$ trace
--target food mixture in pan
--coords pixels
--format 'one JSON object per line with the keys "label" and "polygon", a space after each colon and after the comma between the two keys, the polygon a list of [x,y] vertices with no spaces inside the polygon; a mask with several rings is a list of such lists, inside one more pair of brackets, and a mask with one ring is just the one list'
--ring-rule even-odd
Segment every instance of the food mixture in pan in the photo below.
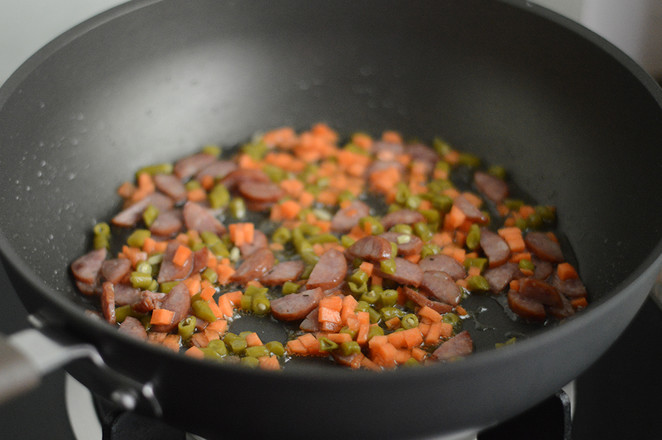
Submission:
{"label": "food mixture in pan", "polygon": [[[70,266],[79,291],[100,299],[100,316],[126,334],[190,356],[277,370],[296,358],[324,358],[348,367],[374,370],[451,361],[473,352],[473,340],[462,324],[470,316],[461,304],[470,295],[503,296],[515,319],[540,322],[566,318],[587,305],[587,292],[573,265],[567,262],[553,230],[556,209],[511,198],[504,169],[497,166],[486,167],[476,156],[459,151],[437,138],[429,146],[419,141],[406,142],[397,131],[385,131],[377,138],[358,132],[342,143],[338,133],[320,122],[300,134],[288,127],[274,129],[240,147],[230,158],[212,145],[173,164],[165,163],[145,167],[117,189],[125,207],[108,222],[94,225],[92,250]],[[233,324],[248,316],[280,323],[287,328],[288,341],[263,340],[258,331],[231,332]]]}

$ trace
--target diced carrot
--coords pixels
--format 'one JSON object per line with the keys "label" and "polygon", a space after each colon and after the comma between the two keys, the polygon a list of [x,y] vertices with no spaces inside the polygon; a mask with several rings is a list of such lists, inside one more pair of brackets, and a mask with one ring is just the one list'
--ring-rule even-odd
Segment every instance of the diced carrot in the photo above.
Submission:
{"label": "diced carrot", "polygon": [[212,311],[212,312],[217,319],[221,319],[225,318],[225,316],[222,312],[220,308],[217,304],[212,297],[208,302],[209,306]]}
{"label": "diced carrot", "polygon": [[309,192],[305,191],[304,191],[299,198],[299,202],[300,204],[303,208],[307,208],[311,206],[315,200],[315,198],[313,194]]}
{"label": "diced carrot", "polygon": [[455,205],[452,205],[450,212],[444,217],[444,230],[452,230],[458,228],[466,220],[466,216],[462,210]]}
{"label": "diced carrot", "polygon": [[273,371],[280,370],[281,367],[277,356],[272,355],[270,356],[263,356],[258,358],[259,365],[260,369]]}
{"label": "diced carrot", "polygon": [[467,274],[468,277],[480,275],[481,273],[481,268],[475,266],[471,266],[468,271]]}
{"label": "diced carrot", "polygon": [[415,264],[419,264],[418,263],[421,259],[421,255],[419,254],[412,254],[405,257],[406,260],[411,262]]}
{"label": "diced carrot", "polygon": [[142,250],[148,254],[153,254],[151,253],[155,252],[156,246],[156,240],[150,237],[146,237],[143,243]]}
{"label": "diced carrot", "polygon": [[189,291],[190,296],[192,296],[200,292],[201,288],[201,281],[199,275],[200,274],[196,274],[182,281],[187,287]]}
{"label": "diced carrot", "polygon": [[573,298],[573,299],[569,301],[574,309],[579,309],[587,307],[588,303],[586,298],[584,297],[580,297],[576,298]]}
{"label": "diced carrot", "polygon": [[162,342],[161,345],[166,348],[176,353],[180,352],[181,344],[181,336],[177,334],[168,334]]}
{"label": "diced carrot", "polygon": [[150,324],[155,325],[167,325],[171,324],[174,317],[174,312],[170,310],[166,309],[154,309],[151,316],[150,320]]}
{"label": "diced carrot", "polygon": [[232,317],[233,315],[233,308],[228,297],[225,295],[221,295],[218,300],[218,306],[222,314],[227,317]]}
{"label": "diced carrot", "polygon": [[229,300],[233,307],[238,308],[239,308],[241,304],[241,300],[243,296],[243,292],[239,290],[235,291],[228,292],[223,294],[223,296],[227,296]]}
{"label": "diced carrot", "polygon": [[374,267],[372,263],[365,261],[359,265],[359,269],[366,273],[368,276],[369,278],[372,274],[373,270]]}
{"label": "diced carrot", "polygon": [[344,342],[348,342],[352,340],[351,334],[347,333],[329,333],[325,336],[330,340],[338,344],[342,344]]}
{"label": "diced carrot", "polygon": [[514,263],[519,263],[519,261],[523,260],[527,260],[531,261],[532,257],[530,252],[520,252],[512,254],[509,260]]}
{"label": "diced carrot", "polygon": [[279,205],[281,215],[283,219],[290,220],[296,219],[298,215],[301,210],[301,204],[293,200],[286,200]]}
{"label": "diced carrot", "polygon": [[404,331],[396,331],[387,335],[388,341],[392,345],[397,348],[402,348],[407,346],[406,337],[405,339]]}
{"label": "diced carrot", "polygon": [[191,249],[186,246],[180,244],[173,256],[172,261],[175,265],[182,267],[187,261],[192,254]]}
{"label": "diced carrot", "polygon": [[423,343],[423,336],[418,328],[414,327],[401,332],[404,336],[407,348],[411,348],[419,345]]}
{"label": "diced carrot", "polygon": [[428,306],[424,306],[419,309],[417,314],[422,317],[427,318],[432,322],[437,322],[442,320],[442,316],[436,311]]}
{"label": "diced carrot", "polygon": [[465,191],[466,192],[462,192],[463,197],[468,200],[471,204],[478,208],[482,207],[483,201],[478,195],[477,195],[471,192]]}
{"label": "diced carrot", "polygon": [[519,212],[520,216],[524,219],[526,219],[531,215],[535,213],[535,210],[533,206],[524,204],[526,205],[522,205],[519,209]]}
{"label": "diced carrot", "polygon": [[515,279],[514,279],[510,281],[509,286],[510,290],[519,291],[519,280]]}
{"label": "diced carrot", "polygon": [[403,142],[402,136],[398,132],[391,130],[387,130],[382,133],[381,137],[382,141],[390,143],[402,144]]}
{"label": "diced carrot", "polygon": [[305,347],[308,354],[313,355],[318,355],[320,352],[320,343],[318,339],[314,335],[310,333],[305,333],[297,338]]}
{"label": "diced carrot", "polygon": [[298,355],[302,356],[308,353],[307,349],[304,345],[301,340],[297,338],[298,339],[289,340],[286,344],[286,348],[289,354],[294,355]]}
{"label": "diced carrot", "polygon": [[232,275],[234,274],[235,270],[230,266],[226,264],[221,263],[216,266],[216,270],[218,277],[218,283],[222,286],[228,284]]}
{"label": "diced carrot", "polygon": [[357,314],[348,314],[344,322],[344,323],[350,330],[354,332],[358,332],[359,330],[360,325],[360,321]]}
{"label": "diced carrot", "polygon": [[498,229],[497,232],[507,243],[513,253],[517,253],[525,251],[526,247],[522,236],[522,232],[519,228],[514,226],[511,226]]}
{"label": "diced carrot", "polygon": [[343,303],[343,299],[338,295],[334,295],[322,298],[319,303],[319,307],[325,307],[339,312],[342,308]]}
{"label": "diced carrot", "polygon": [[467,315],[467,311],[461,306],[459,305],[455,307],[455,309],[456,313],[461,316],[465,316]]}
{"label": "diced carrot", "polygon": [[117,190],[117,194],[124,199],[130,199],[135,191],[136,191],[136,188],[133,183],[129,182],[130,181],[125,181],[119,186]]}
{"label": "diced carrot", "polygon": [[357,314],[359,321],[359,325],[357,334],[356,341],[361,345],[365,344],[368,340],[368,336],[370,328],[370,318],[368,312],[359,312]]}
{"label": "diced carrot", "polygon": [[184,354],[187,356],[199,359],[203,359],[204,357],[204,352],[194,345],[192,346],[186,350]]}
{"label": "diced carrot", "polygon": [[218,332],[212,328],[210,328],[208,324],[203,331],[203,332],[209,341],[211,342],[211,341],[220,339],[220,337],[219,332]]}
{"label": "diced carrot", "polygon": [[226,332],[228,328],[228,324],[227,320],[223,319],[216,319],[218,320],[212,322],[207,325],[206,330],[211,330],[215,331],[220,334],[222,334]]}
{"label": "diced carrot", "polygon": [[384,322],[385,326],[390,330],[394,330],[400,327],[401,321],[399,317],[395,316],[396,317],[391,318]]}
{"label": "diced carrot", "polygon": [[339,312],[328,307],[324,307],[320,306],[318,310],[318,319],[320,323],[325,322],[336,324],[341,324],[342,320]]}
{"label": "diced carrot", "polygon": [[207,194],[204,188],[200,187],[198,187],[187,191],[187,198],[189,201],[196,202],[201,202],[206,200],[207,198]]}
{"label": "diced carrot", "polygon": [[256,332],[251,332],[253,333],[248,334],[245,339],[246,339],[247,346],[251,347],[252,346],[262,346],[263,344],[259,336]]}
{"label": "diced carrot", "polygon": [[411,350],[411,354],[413,358],[417,360],[418,362],[422,362],[426,359],[427,355],[426,351],[419,347],[413,347]]}
{"label": "diced carrot", "polygon": [[570,263],[565,262],[557,264],[557,274],[560,280],[564,281],[570,279],[574,279],[578,278],[577,272],[573,266]]}
{"label": "diced carrot", "polygon": [[370,348],[372,360],[377,364],[385,368],[394,368],[397,364],[396,358],[397,354],[397,348],[387,341],[386,343],[380,344]]}
{"label": "diced carrot", "polygon": [[411,352],[410,350],[406,348],[401,348],[403,349],[396,349],[395,356],[395,362],[398,364],[403,364],[407,362],[411,357]]}
{"label": "diced carrot", "polygon": [[209,301],[213,296],[216,292],[215,288],[211,286],[205,286],[200,292],[200,297],[206,301]]}

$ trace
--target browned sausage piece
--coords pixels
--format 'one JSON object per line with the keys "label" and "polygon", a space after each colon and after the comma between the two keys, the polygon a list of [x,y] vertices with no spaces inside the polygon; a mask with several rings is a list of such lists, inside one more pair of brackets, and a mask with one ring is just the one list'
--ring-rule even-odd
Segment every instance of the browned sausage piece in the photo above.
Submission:
{"label": "browned sausage piece", "polygon": [[181,215],[181,211],[172,209],[174,210],[168,210],[160,213],[150,226],[149,229],[151,233],[157,236],[166,237],[171,236],[179,232],[183,225]]}
{"label": "browned sausage piece", "polygon": [[505,289],[512,280],[519,277],[520,273],[518,264],[508,262],[503,265],[487,269],[482,276],[487,280],[491,292],[498,293]]}
{"label": "browned sausage piece", "polygon": [[275,260],[274,256],[270,249],[266,248],[261,248],[256,251],[247,257],[236,270],[234,274],[231,276],[231,280],[245,285],[248,281],[259,279],[273,267]]}
{"label": "browned sausage piece", "polygon": [[557,273],[554,271],[551,275],[547,281],[553,286],[561,293],[566,296],[570,298],[575,298],[584,297],[587,295],[587,291],[582,281],[578,278],[562,280],[558,277]]}
{"label": "browned sausage piece", "polygon": [[320,332],[320,323],[318,317],[319,308],[316,306],[302,321],[299,326],[300,330],[311,332]]}
{"label": "browned sausage piece", "polygon": [[182,211],[186,227],[190,230],[195,230],[199,232],[213,232],[219,234],[225,233],[226,229],[224,225],[215,217],[211,210],[197,203],[188,201],[184,206]]}
{"label": "browned sausage piece", "polygon": [[304,263],[300,260],[293,260],[289,261],[286,261],[276,264],[270,271],[260,278],[260,282],[265,286],[270,286],[281,285],[287,281],[296,281],[304,271]]}
{"label": "browned sausage piece", "polygon": [[103,315],[107,322],[111,324],[116,324],[115,305],[115,295],[113,283],[107,281],[102,284],[102,291],[100,300],[101,302],[101,307]]}
{"label": "browned sausage piece", "polygon": [[318,261],[315,265],[310,275],[306,285],[308,289],[319,287],[325,290],[334,288],[343,282],[347,272],[347,262],[342,252],[336,249],[330,249],[321,255]]}
{"label": "browned sausage piece", "polygon": [[498,266],[504,264],[508,259],[510,255],[510,248],[506,241],[502,237],[486,228],[481,228],[480,239],[480,245],[483,251],[488,258],[489,266],[492,267]]}
{"label": "browned sausage piece", "polygon": [[348,232],[359,223],[360,218],[368,216],[370,211],[369,206],[359,200],[353,200],[348,206],[337,211],[331,221],[331,230],[334,232],[343,234]]}
{"label": "browned sausage piece", "polygon": [[418,265],[411,262],[403,258],[397,257],[395,259],[396,269],[394,274],[382,272],[376,265],[375,269],[377,274],[383,278],[392,280],[403,285],[409,285],[417,287],[420,285],[423,277],[423,272]]}
{"label": "browned sausage piece", "polygon": [[399,143],[395,143],[378,140],[378,141],[373,142],[371,150],[375,153],[382,153],[387,152],[391,153],[395,156],[400,155],[404,153],[404,146]]}
{"label": "browned sausage piece", "polygon": [[72,272],[75,278],[82,283],[93,285],[95,283],[100,273],[104,261],[107,255],[107,248],[102,248],[100,249],[91,251],[75,260],[71,265]]}
{"label": "browned sausage piece", "polygon": [[443,343],[433,352],[431,357],[439,361],[447,361],[452,360],[470,355],[473,351],[473,342],[470,335],[467,331],[463,331],[452,337]]}
{"label": "browned sausage piece", "polygon": [[118,331],[125,334],[138,339],[143,340],[147,340],[147,333],[144,327],[141,322],[137,319],[131,316],[127,316],[124,320],[120,325]]}
{"label": "browned sausage piece", "polygon": [[273,316],[279,320],[288,321],[292,321],[306,318],[309,313],[318,306],[319,302],[324,295],[321,288],[315,288],[299,293],[293,293],[271,301],[271,311]]}
{"label": "browned sausage piece", "polygon": [[483,194],[488,199],[495,203],[500,203],[509,195],[509,189],[507,183],[497,177],[482,171],[476,171],[474,174],[474,183],[479,192]]}
{"label": "browned sausage piece", "polygon": [[125,258],[114,258],[102,262],[101,273],[103,279],[109,281],[114,284],[120,283],[122,281],[128,276],[132,268],[131,261]]}
{"label": "browned sausage piece", "polygon": [[412,224],[425,221],[425,217],[417,211],[406,209],[402,209],[400,210],[394,211],[387,214],[380,221],[384,228],[387,231],[392,227],[398,224]]}
{"label": "browned sausage piece", "polygon": [[426,145],[419,143],[411,144],[405,146],[405,153],[411,156],[412,161],[417,161],[425,164],[428,172],[429,172],[433,169],[435,165],[439,160],[439,156],[434,149]]}
{"label": "browned sausage piece", "polygon": [[185,187],[180,178],[172,174],[157,174],[153,176],[154,183],[157,189],[171,198],[172,198],[175,203],[183,202],[187,197],[187,192]]}
{"label": "browned sausage piece", "polygon": [[559,263],[564,260],[560,245],[560,244],[552,239],[543,232],[533,231],[525,235],[524,240],[527,247],[529,249],[538,257],[543,260],[549,261],[555,263]]}
{"label": "browned sausage piece", "polygon": [[544,321],[546,318],[546,313],[544,305],[539,302],[526,297],[519,292],[514,290],[510,290],[507,295],[509,308],[522,318],[534,321]]}
{"label": "browned sausage piece", "polygon": [[419,261],[419,267],[424,271],[442,271],[451,276],[454,280],[463,279],[466,277],[466,271],[463,265],[453,258],[447,255],[441,254],[425,257]]}
{"label": "browned sausage piece", "polygon": [[443,314],[452,311],[452,307],[451,305],[432,300],[425,295],[418,291],[405,286],[403,290],[404,295],[410,300],[421,307],[426,306],[431,308],[439,313]]}
{"label": "browned sausage piece", "polygon": [[207,176],[208,176],[214,179],[221,178],[221,179],[231,172],[236,170],[238,166],[235,162],[227,160],[217,160],[202,168],[195,176],[195,180],[201,181]]}
{"label": "browned sausage piece", "polygon": [[198,153],[179,160],[175,163],[173,173],[183,181],[187,180],[208,165],[216,161],[216,157],[214,155],[203,153]]}
{"label": "browned sausage piece", "polygon": [[252,201],[260,203],[273,202],[278,201],[284,194],[283,190],[277,185],[271,181],[267,182],[252,181],[248,180],[249,181],[243,181],[238,184],[238,190],[240,195]]}
{"label": "browned sausage piece", "polygon": [[460,288],[449,275],[444,272],[436,271],[428,271],[423,273],[423,277],[420,286],[421,290],[436,298],[441,301],[450,305],[455,306],[459,303],[462,292]]}
{"label": "browned sausage piece", "polygon": [[161,305],[161,309],[166,309],[175,313],[170,324],[156,325],[152,325],[151,331],[158,332],[168,332],[178,325],[179,322],[187,316],[191,305],[190,294],[187,286],[183,283],[179,283],[170,290]]}
{"label": "browned sausage piece", "polygon": [[135,288],[131,285],[126,283],[121,283],[117,284],[114,284],[115,298],[115,302],[116,306],[133,305],[141,300],[141,291],[139,288]]}
{"label": "browned sausage piece", "polygon": [[561,294],[560,296],[562,300],[562,306],[551,306],[547,308],[547,313],[558,319],[563,319],[574,315],[575,311],[569,300],[565,296]]}
{"label": "browned sausage piece", "polygon": [[164,253],[163,259],[161,263],[157,280],[160,283],[171,281],[182,280],[188,277],[192,272],[194,264],[194,257],[192,253],[183,265],[177,265],[172,262],[173,258],[180,244],[180,243],[174,240],[169,242]]}
{"label": "browned sausage piece", "polygon": [[84,283],[80,281],[76,280],[75,282],[76,286],[80,292],[86,295],[96,295],[101,293],[101,286],[98,280],[91,284],[89,283]]}
{"label": "browned sausage piece", "polygon": [[458,208],[465,214],[468,219],[476,221],[482,223],[486,223],[488,220],[486,216],[474,205],[466,198],[462,195],[458,195],[453,201],[453,204]]}
{"label": "browned sausage piece", "polygon": [[192,273],[197,273],[201,272],[207,268],[208,259],[210,252],[207,247],[202,247],[193,253],[193,266]]}
{"label": "browned sausage piece", "polygon": [[397,244],[398,248],[398,255],[407,256],[417,254],[419,254],[423,246],[423,241],[418,237],[412,234],[400,233],[389,231],[379,235],[389,241]]}
{"label": "browned sausage piece", "polygon": [[242,257],[246,257],[250,255],[257,250],[261,248],[265,248],[269,245],[267,237],[262,231],[255,229],[252,243],[245,243],[240,246],[240,250]]}
{"label": "browned sausage piece", "polygon": [[358,258],[369,261],[376,262],[391,258],[391,243],[383,237],[371,236],[362,237],[345,250],[350,258]]}
{"label": "browned sausage piece", "polygon": [[522,278],[519,282],[519,293],[524,297],[541,303],[545,305],[558,307],[562,306],[562,300],[560,295],[556,288],[546,282],[532,278]]}
{"label": "browned sausage piece", "polygon": [[267,174],[261,170],[253,169],[242,169],[240,168],[228,173],[221,181],[229,191],[234,191],[241,182],[251,181],[256,182],[271,182],[271,181]]}
{"label": "browned sausage piece", "polygon": [[139,313],[144,314],[148,313],[157,308],[162,308],[161,306],[166,297],[166,294],[161,292],[141,291],[138,301],[134,302],[131,306],[134,311]]}
{"label": "browned sausage piece", "polygon": [[532,261],[535,267],[533,277],[542,280],[546,280],[554,271],[554,266],[551,262],[540,259],[534,255],[532,257]]}
{"label": "browned sausage piece", "polygon": [[142,217],[143,211],[151,204],[155,206],[159,211],[171,210],[174,205],[173,200],[169,197],[159,192],[155,192],[146,196],[142,199],[132,204],[121,211],[110,220],[114,225],[122,227],[130,227],[135,226]]}

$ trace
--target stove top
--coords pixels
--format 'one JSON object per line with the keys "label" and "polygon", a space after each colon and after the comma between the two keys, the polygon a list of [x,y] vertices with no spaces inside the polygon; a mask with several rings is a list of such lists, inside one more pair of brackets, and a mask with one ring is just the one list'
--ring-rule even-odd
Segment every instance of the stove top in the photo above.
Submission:
{"label": "stove top", "polygon": [[[648,299],[636,317],[625,332],[602,358],[574,382],[574,401],[572,431],[572,440],[619,439],[657,440],[662,437],[662,381],[660,377],[662,370],[662,346],[655,337],[662,334],[662,311],[652,299]],[[37,389],[5,405],[0,405],[0,430],[3,438],[78,440],[71,425],[65,397],[65,384],[68,376],[61,370],[47,376]],[[9,334],[28,327],[26,313],[16,294],[10,285],[5,271],[0,266],[0,288],[2,292],[0,303],[0,333]]]}

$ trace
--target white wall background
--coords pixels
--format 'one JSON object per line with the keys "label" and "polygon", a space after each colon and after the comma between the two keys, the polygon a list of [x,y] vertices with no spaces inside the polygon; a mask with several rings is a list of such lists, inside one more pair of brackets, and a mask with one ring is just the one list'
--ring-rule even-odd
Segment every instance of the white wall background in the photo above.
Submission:
{"label": "white wall background", "polygon": [[[532,0],[532,1],[579,22],[613,43],[644,67],[649,73],[658,78],[662,78],[662,0]],[[124,2],[124,0],[0,0],[0,85],[27,58],[50,40],[74,25],[98,13]]]}

